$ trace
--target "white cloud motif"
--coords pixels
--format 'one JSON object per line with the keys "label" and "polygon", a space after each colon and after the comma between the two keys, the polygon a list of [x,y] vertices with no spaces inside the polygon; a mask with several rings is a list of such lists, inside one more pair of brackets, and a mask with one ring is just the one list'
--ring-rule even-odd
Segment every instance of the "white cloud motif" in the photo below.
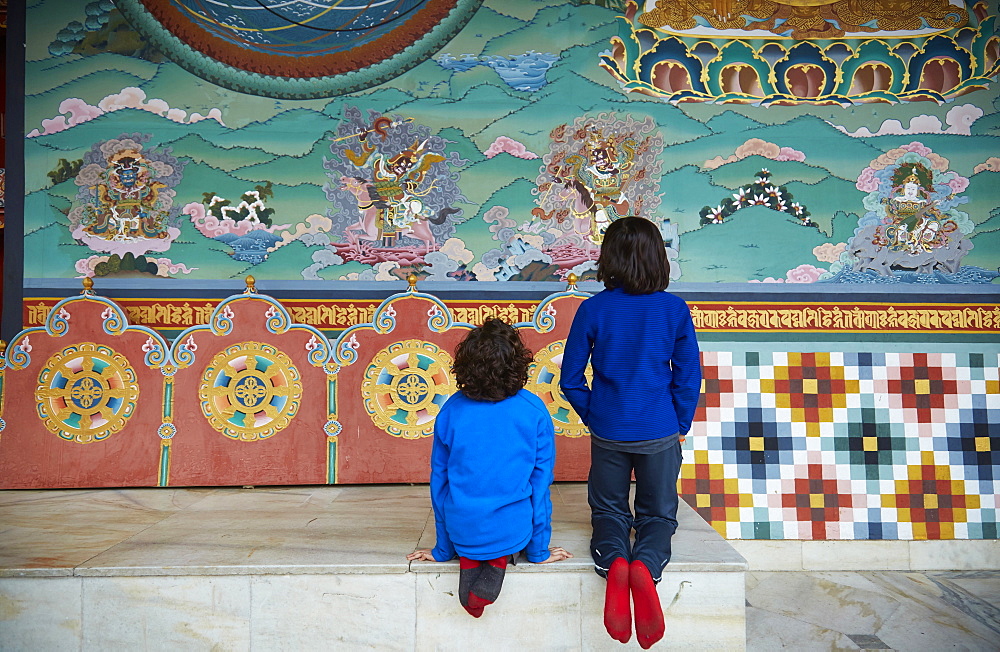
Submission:
{"label": "white cloud motif", "polygon": [[910,121],[908,126],[904,128],[900,120],[890,119],[884,121],[874,133],[867,127],[862,127],[853,132],[848,131],[845,127],[831,123],[830,124],[842,132],[853,137],[868,137],[886,135],[900,135],[930,133],[944,133],[958,135],[971,135],[971,127],[984,113],[983,109],[972,104],[966,104],[952,107],[946,115],[945,120],[947,125],[946,129],[938,116],[923,114],[913,117]]}

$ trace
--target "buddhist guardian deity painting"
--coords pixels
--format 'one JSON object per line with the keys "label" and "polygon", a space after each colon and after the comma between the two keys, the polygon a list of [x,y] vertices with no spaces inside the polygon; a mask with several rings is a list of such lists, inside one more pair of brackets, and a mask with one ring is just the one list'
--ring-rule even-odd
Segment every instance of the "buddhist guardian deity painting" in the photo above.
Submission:
{"label": "buddhist guardian deity painting", "polygon": [[993,284],[1000,268],[1000,189],[997,3],[950,0],[645,0],[447,0],[343,3],[37,0],[27,11],[24,277],[55,281],[80,277],[139,278],[161,293],[178,280],[221,281],[245,275],[297,283],[364,281],[502,282],[592,280],[607,224],[627,214],[648,218],[661,229],[675,280],[693,283],[820,283],[851,287],[887,283]]}

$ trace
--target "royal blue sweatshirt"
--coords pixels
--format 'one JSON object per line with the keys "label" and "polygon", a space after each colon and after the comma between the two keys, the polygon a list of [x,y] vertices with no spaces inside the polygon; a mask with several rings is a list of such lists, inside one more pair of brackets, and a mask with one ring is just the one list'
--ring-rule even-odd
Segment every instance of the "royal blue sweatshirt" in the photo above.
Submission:
{"label": "royal blue sweatshirt", "polygon": [[[702,387],[699,349],[689,309],[683,300],[669,293],[631,294],[617,288],[604,290],[584,301],[576,313],[566,342],[561,368],[561,389],[582,420],[597,437],[617,441],[640,441],[685,434],[689,431]],[[589,359],[593,370],[593,384],[589,386],[584,374]]]}
{"label": "royal blue sweatshirt", "polygon": [[430,489],[436,524],[436,545],[431,554],[438,561],[446,561],[458,554],[471,559],[488,560],[525,550],[529,562],[542,562],[549,557],[552,506],[549,491],[552,482],[555,457],[554,426],[542,400],[523,388],[517,394],[499,402],[475,401],[458,392],[450,397],[436,417],[431,463]]}

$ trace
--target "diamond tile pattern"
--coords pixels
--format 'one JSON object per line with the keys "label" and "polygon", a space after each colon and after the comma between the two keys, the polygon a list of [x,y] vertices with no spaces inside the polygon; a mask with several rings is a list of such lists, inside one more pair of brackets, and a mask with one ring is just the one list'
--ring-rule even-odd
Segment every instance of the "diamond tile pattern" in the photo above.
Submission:
{"label": "diamond tile pattern", "polygon": [[703,397],[687,442],[679,487],[683,498],[727,538],[782,539],[997,539],[997,495],[1000,491],[1000,383],[997,353],[825,352],[707,351],[703,353]]}

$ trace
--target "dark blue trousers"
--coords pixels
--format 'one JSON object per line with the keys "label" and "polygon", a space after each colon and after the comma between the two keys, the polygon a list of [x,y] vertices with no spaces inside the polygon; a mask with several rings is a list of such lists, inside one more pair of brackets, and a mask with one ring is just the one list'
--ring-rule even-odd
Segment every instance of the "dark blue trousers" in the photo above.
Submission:
{"label": "dark blue trousers", "polygon": [[[588,498],[591,509],[593,533],[591,547],[596,572],[604,578],[614,559],[622,557],[628,562],[636,560],[642,561],[656,582],[660,581],[662,571],[671,557],[671,538],[677,526],[676,516],[678,501],[676,486],[682,458],[681,448],[679,443],[658,453],[640,454],[610,450],[591,444],[591,467],[588,482]],[[634,471],[636,482],[634,517],[629,502],[631,476]],[[631,545],[631,530],[635,529],[635,543]]]}

